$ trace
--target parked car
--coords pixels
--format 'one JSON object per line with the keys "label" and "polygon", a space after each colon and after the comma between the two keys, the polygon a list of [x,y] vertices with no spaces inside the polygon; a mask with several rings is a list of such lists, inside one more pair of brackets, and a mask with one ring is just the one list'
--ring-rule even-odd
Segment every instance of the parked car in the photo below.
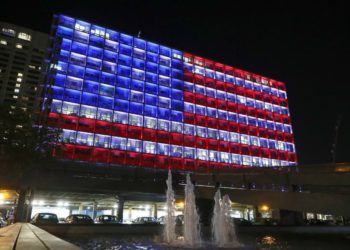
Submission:
{"label": "parked car", "polygon": [[90,216],[81,214],[72,214],[67,217],[65,221],[69,224],[94,224],[94,222]]}
{"label": "parked car", "polygon": [[159,224],[165,224],[165,216],[162,216],[157,219],[157,220]]}
{"label": "parked car", "polygon": [[155,225],[160,223],[153,217],[140,217],[136,218],[133,222],[132,220],[132,224],[142,224]]}
{"label": "parked car", "polygon": [[119,223],[119,222],[116,216],[110,215],[101,215],[97,217],[96,216],[95,223],[100,224],[115,224]]}
{"label": "parked car", "polygon": [[36,213],[31,220],[31,223],[35,225],[45,225],[58,224],[58,218],[56,214],[50,213]]}

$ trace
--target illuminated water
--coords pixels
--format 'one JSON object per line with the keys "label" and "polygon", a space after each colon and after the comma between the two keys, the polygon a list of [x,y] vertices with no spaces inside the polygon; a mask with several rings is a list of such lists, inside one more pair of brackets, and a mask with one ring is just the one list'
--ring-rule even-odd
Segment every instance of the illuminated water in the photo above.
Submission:
{"label": "illuminated water", "polygon": [[166,182],[167,186],[166,199],[166,204],[167,214],[165,217],[165,222],[163,234],[164,236],[164,241],[169,244],[175,242],[176,238],[175,228],[176,224],[175,211],[175,200],[174,193],[172,185],[172,175],[170,169],[168,173],[168,178]]}
{"label": "illuminated water", "polygon": [[199,220],[199,216],[197,210],[195,201],[194,186],[191,181],[189,174],[187,174],[186,179],[185,192],[185,196],[184,219],[184,242],[186,247],[196,247],[200,246],[201,242],[200,229]]}
{"label": "illuminated water", "polygon": [[236,235],[235,228],[232,218],[230,216],[231,202],[228,196],[226,195],[221,199],[221,193],[219,189],[215,193],[214,199],[215,203],[214,204],[214,208],[212,222],[212,228],[213,242],[215,246],[227,248],[240,246],[237,239]]}

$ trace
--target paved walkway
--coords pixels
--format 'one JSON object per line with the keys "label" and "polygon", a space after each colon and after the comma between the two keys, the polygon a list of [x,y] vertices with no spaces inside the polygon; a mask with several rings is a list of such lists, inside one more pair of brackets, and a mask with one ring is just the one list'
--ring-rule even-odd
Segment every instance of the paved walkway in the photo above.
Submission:
{"label": "paved walkway", "polygon": [[60,249],[71,250],[76,250],[80,249],[80,248],[53,235],[33,225],[26,223],[17,223],[0,229],[0,250],[56,250]]}

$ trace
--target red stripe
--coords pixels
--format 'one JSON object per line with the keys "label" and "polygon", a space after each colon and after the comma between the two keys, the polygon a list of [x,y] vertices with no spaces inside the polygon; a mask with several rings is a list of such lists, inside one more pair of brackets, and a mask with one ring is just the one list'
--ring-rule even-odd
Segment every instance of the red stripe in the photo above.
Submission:
{"label": "red stripe", "polygon": [[159,130],[123,124],[101,121],[97,121],[93,119],[83,118],[72,116],[61,115],[54,113],[50,113],[48,121],[48,126],[80,131],[109,135],[142,140],[156,142],[178,145],[213,150],[224,152],[262,157],[274,159],[287,160],[295,154],[290,152],[264,148],[260,147],[212,139],[195,136],[187,135]]}
{"label": "red stripe", "polygon": [[214,162],[167,156],[137,152],[100,148],[69,144],[59,144],[56,148],[54,154],[55,157],[87,161],[99,162],[111,164],[129,165],[145,167],[151,167],[167,169],[169,168],[174,169],[189,170],[193,170],[201,168],[207,169],[222,168],[249,167],[241,165]]}
{"label": "red stripe", "polygon": [[286,115],[282,115],[277,113],[272,112],[256,108],[248,107],[247,105],[239,104],[233,102],[227,101],[220,99],[206,96],[199,94],[191,93],[193,92],[184,91],[184,101],[195,104],[197,104],[222,110],[226,111],[235,112],[235,113],[248,115],[253,117],[265,119],[286,124],[290,124],[290,117]]}

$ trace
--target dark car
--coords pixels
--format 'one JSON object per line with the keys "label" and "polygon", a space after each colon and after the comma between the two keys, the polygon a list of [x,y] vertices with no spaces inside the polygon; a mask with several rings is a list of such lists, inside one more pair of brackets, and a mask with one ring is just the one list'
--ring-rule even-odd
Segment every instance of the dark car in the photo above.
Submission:
{"label": "dark car", "polygon": [[233,221],[236,226],[251,226],[252,224],[252,222],[248,220],[241,218],[234,218]]}
{"label": "dark car", "polygon": [[72,214],[74,215],[70,215],[65,219],[66,223],[71,224],[94,224],[94,223],[91,217],[87,215],[79,214]]}
{"label": "dark car", "polygon": [[140,217],[136,218],[133,222],[132,220],[132,224],[143,224],[154,225],[161,224],[153,217]]}
{"label": "dark car", "polygon": [[97,217],[96,216],[95,223],[100,224],[115,224],[119,223],[119,222],[116,216],[110,215],[101,215]]}
{"label": "dark car", "polygon": [[31,220],[31,223],[35,225],[43,225],[58,224],[58,218],[56,214],[50,213],[36,213]]}

